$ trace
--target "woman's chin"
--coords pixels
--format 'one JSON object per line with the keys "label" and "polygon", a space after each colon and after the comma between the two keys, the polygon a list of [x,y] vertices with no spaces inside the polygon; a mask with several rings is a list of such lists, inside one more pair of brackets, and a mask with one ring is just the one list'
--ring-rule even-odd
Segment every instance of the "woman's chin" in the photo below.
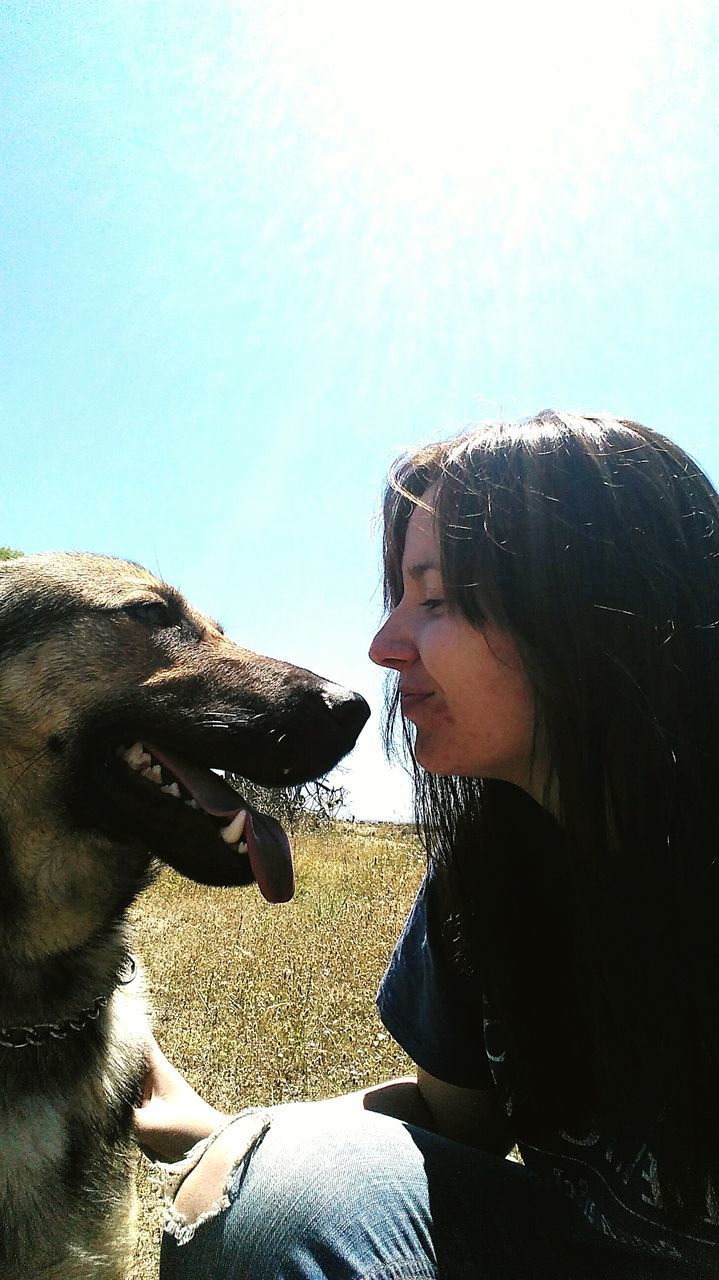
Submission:
{"label": "woman's chin", "polygon": [[426,772],[442,776],[447,776],[459,773],[463,771],[452,767],[452,763],[447,756],[437,749],[433,750],[430,743],[422,742],[418,734],[415,744],[414,753],[416,761]]}

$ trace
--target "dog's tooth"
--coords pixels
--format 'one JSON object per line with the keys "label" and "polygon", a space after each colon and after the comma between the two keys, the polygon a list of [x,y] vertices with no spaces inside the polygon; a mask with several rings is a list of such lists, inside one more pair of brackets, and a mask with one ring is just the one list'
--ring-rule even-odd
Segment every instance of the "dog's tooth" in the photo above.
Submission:
{"label": "dog's tooth", "polygon": [[144,753],[139,756],[136,764],[133,767],[139,770],[143,770],[147,767],[152,765],[152,756],[148,753]]}
{"label": "dog's tooth", "polygon": [[142,743],[136,742],[135,744],[122,753],[123,757],[130,766],[135,769],[140,768],[143,763],[147,763],[151,757],[145,755]]}
{"label": "dog's tooth", "polygon": [[175,798],[181,799],[181,793],[177,781],[172,783],[161,788],[163,793],[173,796]]}
{"label": "dog's tooth", "polygon": [[186,806],[191,808],[195,810],[199,810],[199,806],[195,800],[192,799],[184,802]]}
{"label": "dog's tooth", "polygon": [[248,853],[248,845],[244,842],[240,842],[238,845],[238,852],[245,854]]}
{"label": "dog's tooth", "polygon": [[220,834],[223,840],[228,844],[234,844],[239,840],[243,833],[247,815],[245,810],[240,810],[226,827],[220,830]]}
{"label": "dog's tooth", "polygon": [[160,765],[156,765],[142,770],[142,776],[156,784],[161,786],[164,781]]}

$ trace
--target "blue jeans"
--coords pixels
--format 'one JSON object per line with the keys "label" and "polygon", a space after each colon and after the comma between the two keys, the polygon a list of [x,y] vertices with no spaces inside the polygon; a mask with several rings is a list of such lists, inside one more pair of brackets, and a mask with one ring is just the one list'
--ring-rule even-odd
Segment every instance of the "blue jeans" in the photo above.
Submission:
{"label": "blue jeans", "polygon": [[524,1167],[380,1115],[354,1112],[330,1103],[304,1103],[272,1108],[270,1127],[232,1173],[227,1187],[229,1204],[202,1222],[186,1244],[165,1233],[161,1257],[160,1280],[469,1280],[675,1280],[688,1280],[705,1272],[640,1254],[621,1251],[583,1223],[570,1201],[541,1185]]}

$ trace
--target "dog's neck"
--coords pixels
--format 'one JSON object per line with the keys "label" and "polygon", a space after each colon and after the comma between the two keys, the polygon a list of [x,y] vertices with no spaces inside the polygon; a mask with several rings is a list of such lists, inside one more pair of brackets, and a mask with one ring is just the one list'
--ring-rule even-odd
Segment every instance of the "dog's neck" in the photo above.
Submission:
{"label": "dog's neck", "polygon": [[134,980],[137,970],[137,965],[133,955],[128,955],[125,969],[118,977],[116,985],[112,990],[96,997],[90,1005],[64,1020],[52,1023],[46,1022],[25,1026],[0,1027],[0,1049],[9,1050],[19,1050],[27,1048],[40,1048],[54,1041],[63,1040],[74,1033],[81,1032],[93,1022],[97,1020],[109,1001],[117,986],[127,986]]}

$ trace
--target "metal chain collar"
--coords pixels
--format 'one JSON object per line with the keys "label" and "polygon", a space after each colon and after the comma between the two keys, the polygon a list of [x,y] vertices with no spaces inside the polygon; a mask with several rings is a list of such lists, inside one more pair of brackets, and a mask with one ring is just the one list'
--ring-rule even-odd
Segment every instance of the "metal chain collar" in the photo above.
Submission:
{"label": "metal chain collar", "polygon": [[[72,1032],[79,1032],[98,1018],[102,1010],[108,1003],[114,993],[114,988],[112,992],[97,997],[90,1006],[73,1017],[57,1023],[41,1023],[31,1027],[0,1027],[0,1048],[21,1049],[27,1047],[41,1047],[55,1040],[63,1040]],[[118,979],[118,985],[128,985],[134,978],[138,967],[133,956],[129,955],[124,975]]]}

